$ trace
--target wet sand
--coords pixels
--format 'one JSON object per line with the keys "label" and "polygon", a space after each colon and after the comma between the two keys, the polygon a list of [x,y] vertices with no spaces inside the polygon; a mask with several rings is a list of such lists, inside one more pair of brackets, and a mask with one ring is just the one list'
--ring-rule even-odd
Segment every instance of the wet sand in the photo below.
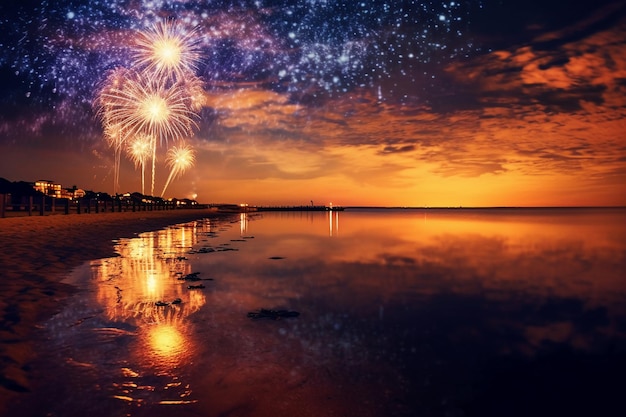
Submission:
{"label": "wet sand", "polygon": [[86,261],[115,255],[113,248],[113,239],[136,236],[138,233],[160,229],[170,225],[222,214],[202,209],[184,209],[186,210],[68,215],[60,215],[0,218],[0,415],[5,411],[9,402],[30,390],[29,364],[35,356],[34,335],[40,322],[60,311],[64,302],[74,291],[73,287],[61,281],[71,270]]}

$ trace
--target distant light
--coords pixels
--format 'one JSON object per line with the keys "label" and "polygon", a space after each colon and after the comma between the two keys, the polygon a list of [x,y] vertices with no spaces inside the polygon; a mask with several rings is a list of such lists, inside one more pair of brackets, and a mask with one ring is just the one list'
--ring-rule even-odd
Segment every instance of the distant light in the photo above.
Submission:
{"label": "distant light", "polygon": [[439,17],[439,21],[444,21],[446,20],[446,16],[444,15],[440,15]]}
{"label": "distant light", "polygon": [[71,11],[69,11],[66,16],[67,16],[68,19],[73,19],[75,17],[75,13]]}

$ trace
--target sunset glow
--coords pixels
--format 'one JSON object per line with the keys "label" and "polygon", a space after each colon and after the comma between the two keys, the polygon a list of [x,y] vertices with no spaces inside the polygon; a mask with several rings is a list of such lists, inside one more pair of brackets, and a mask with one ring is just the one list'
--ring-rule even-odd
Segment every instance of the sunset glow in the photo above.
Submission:
{"label": "sunset glow", "polygon": [[[204,202],[296,205],[332,201],[339,205],[427,206],[626,206],[626,140],[626,92],[622,81],[626,76],[626,13],[622,2],[603,0],[586,6],[555,0],[548,6],[534,2],[407,2],[396,4],[373,1],[347,8],[338,3],[300,0],[281,4],[263,1],[240,7],[227,2],[174,1],[170,8],[155,2],[114,3],[106,18],[99,12],[100,2],[86,3],[71,15],[44,2],[34,10],[14,9],[4,19],[9,29],[0,42],[5,93],[2,103],[8,110],[0,116],[0,176],[14,181],[47,178],[88,189],[125,192],[139,191],[132,164],[118,156],[138,134],[152,135],[153,186],[165,184],[167,150],[183,138],[195,151],[195,164],[181,177],[166,186],[168,195],[197,198]],[[48,22],[25,32],[17,22]],[[20,162],[39,154],[37,166]],[[43,45],[40,58],[30,50],[32,45]],[[83,107],[100,94],[95,110]]]}

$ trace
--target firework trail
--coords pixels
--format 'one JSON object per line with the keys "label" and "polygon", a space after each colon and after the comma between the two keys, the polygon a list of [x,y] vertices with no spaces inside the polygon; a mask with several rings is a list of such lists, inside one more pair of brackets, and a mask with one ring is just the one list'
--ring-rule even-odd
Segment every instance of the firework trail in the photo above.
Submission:
{"label": "firework trail", "polygon": [[152,138],[146,135],[142,135],[134,138],[128,146],[127,151],[129,157],[134,163],[136,169],[139,165],[141,168],[141,185],[142,183],[141,193],[145,195],[145,163],[152,152],[152,145],[154,142]]}
{"label": "firework trail", "polygon": [[166,161],[171,170],[160,197],[163,197],[168,186],[171,180],[183,174],[187,169],[193,165],[195,158],[194,151],[187,145],[183,145],[179,147],[174,146],[168,150]]}
{"label": "firework trail", "polygon": [[119,173],[122,147],[124,142],[124,138],[122,130],[120,125],[111,123],[106,125],[104,132],[105,137],[108,144],[114,151],[114,194],[117,194],[119,187]]}
{"label": "firework trail", "polygon": [[96,114],[100,119],[103,125],[105,138],[109,146],[114,149],[114,192],[116,195],[119,185],[119,172],[122,148],[124,144],[125,138],[122,124],[112,118],[111,113],[111,101],[105,98],[107,94],[111,93],[116,89],[122,89],[125,81],[128,75],[128,71],[124,68],[116,68],[107,75],[99,90],[94,103],[96,110]]}

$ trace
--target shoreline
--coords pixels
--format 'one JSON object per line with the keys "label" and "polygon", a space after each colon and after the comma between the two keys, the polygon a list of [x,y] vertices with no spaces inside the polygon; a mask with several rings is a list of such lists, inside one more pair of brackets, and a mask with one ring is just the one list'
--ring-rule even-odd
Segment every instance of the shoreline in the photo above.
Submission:
{"label": "shoreline", "polygon": [[162,229],[169,226],[209,217],[224,217],[230,215],[206,209],[177,209],[179,210],[160,211],[34,216],[0,218],[0,292],[0,393],[0,415],[4,412],[11,399],[30,391],[29,363],[36,355],[35,336],[39,323],[60,311],[66,299],[76,291],[74,287],[62,281],[72,269],[90,260],[115,256],[113,239],[131,238],[141,233]]}

